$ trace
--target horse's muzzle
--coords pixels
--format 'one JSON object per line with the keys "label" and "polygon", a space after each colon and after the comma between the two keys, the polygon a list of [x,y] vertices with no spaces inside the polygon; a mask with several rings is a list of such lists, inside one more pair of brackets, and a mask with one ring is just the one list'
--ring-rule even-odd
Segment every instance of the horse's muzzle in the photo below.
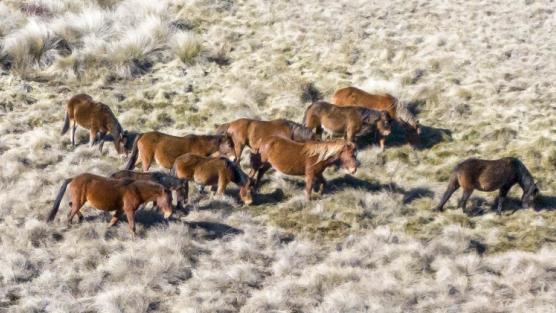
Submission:
{"label": "horse's muzzle", "polygon": [[165,212],[164,214],[164,218],[167,219],[168,219],[172,216],[172,212]]}

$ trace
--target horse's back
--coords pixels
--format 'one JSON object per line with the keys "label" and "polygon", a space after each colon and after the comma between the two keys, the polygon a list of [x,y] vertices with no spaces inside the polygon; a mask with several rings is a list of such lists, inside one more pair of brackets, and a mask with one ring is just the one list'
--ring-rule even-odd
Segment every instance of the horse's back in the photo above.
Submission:
{"label": "horse's back", "polygon": [[493,160],[489,160],[474,158],[469,158],[458,164],[454,170],[461,185],[465,188],[472,188],[484,191],[492,191],[498,189],[502,186],[508,184],[514,184],[517,180],[517,172],[518,170],[516,161],[520,162],[519,160],[509,157]]}
{"label": "horse's back", "polygon": [[380,110],[385,110],[394,112],[396,102],[396,98],[389,94],[372,94],[355,87],[346,87],[335,92],[332,98],[333,103],[339,106],[360,106]]}

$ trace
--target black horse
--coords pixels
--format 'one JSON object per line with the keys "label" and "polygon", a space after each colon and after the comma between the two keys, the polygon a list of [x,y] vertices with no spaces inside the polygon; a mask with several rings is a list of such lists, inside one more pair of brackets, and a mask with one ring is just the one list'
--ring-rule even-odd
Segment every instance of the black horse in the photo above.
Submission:
{"label": "black horse", "polygon": [[539,190],[532,176],[526,167],[518,158],[507,157],[496,160],[485,160],[474,158],[467,159],[457,165],[452,172],[450,178],[447,189],[444,194],[439,204],[434,210],[442,211],[445,204],[451,196],[459,187],[463,187],[463,194],[458,204],[465,212],[467,200],[475,189],[482,191],[492,191],[499,190],[499,194],[497,208],[497,213],[501,215],[502,205],[507,194],[513,185],[519,184],[523,191],[523,195],[521,199],[523,208],[529,208]]}

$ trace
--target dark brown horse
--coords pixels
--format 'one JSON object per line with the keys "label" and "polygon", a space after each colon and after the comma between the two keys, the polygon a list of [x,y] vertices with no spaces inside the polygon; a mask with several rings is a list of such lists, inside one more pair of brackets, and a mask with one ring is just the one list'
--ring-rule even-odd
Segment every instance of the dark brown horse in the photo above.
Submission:
{"label": "dark brown horse", "polygon": [[529,208],[539,190],[531,174],[522,162],[516,158],[507,157],[496,160],[485,160],[473,158],[468,159],[458,164],[454,169],[451,174],[447,189],[438,205],[434,210],[443,211],[443,207],[453,193],[461,186],[463,190],[463,194],[458,204],[465,212],[467,200],[475,189],[482,191],[492,191],[499,190],[497,209],[497,213],[501,214],[503,202],[508,192],[514,184],[519,184],[523,191],[523,195],[521,199],[523,208]]}
{"label": "dark brown horse", "polygon": [[109,227],[115,225],[125,212],[127,218],[132,236],[135,237],[135,211],[144,203],[155,201],[157,205],[164,213],[164,216],[167,220],[172,214],[172,198],[171,191],[156,183],[146,181],[122,180],[109,178],[87,173],[85,173],[65,180],[62,185],[58,193],[52,209],[47,219],[48,223],[54,219],[58,210],[67,186],[71,182],[69,189],[71,199],[70,204],[71,210],[68,214],[68,224],[72,222],[74,216],[77,215],[81,223],[83,217],[80,211],[81,207],[87,202],[92,206],[100,210],[107,211],[114,211],[113,217],[109,224]]}
{"label": "dark brown horse", "polygon": [[408,134],[411,143],[418,143],[421,130],[419,122],[413,113],[408,110],[407,106],[398,101],[398,99],[388,94],[371,94],[355,87],[346,87],[336,91],[332,97],[331,102],[339,106],[359,106],[382,111],[386,111],[391,117],[401,124]]}
{"label": "dark brown horse", "polygon": [[284,119],[280,119],[265,121],[243,118],[231,122],[223,124],[218,127],[216,133],[222,135],[226,134],[230,136],[234,143],[236,162],[240,161],[242,151],[246,145],[252,150],[257,150],[262,139],[269,136],[282,136],[297,141],[316,140],[315,134],[309,129],[300,124]]}
{"label": "dark brown horse", "polygon": [[121,170],[110,175],[111,178],[118,179],[124,179],[137,180],[150,181],[159,184],[172,191],[176,191],[177,199],[178,210],[182,210],[184,209],[182,205],[183,201],[181,198],[183,193],[182,189],[187,187],[187,181],[178,178],[172,175],[162,172],[158,171],[152,172],[140,172],[128,170]]}
{"label": "dark brown horse", "polygon": [[181,137],[170,135],[154,131],[140,134],[137,138],[133,146],[132,152],[124,169],[130,170],[134,168],[139,157],[142,164],[143,171],[148,171],[154,159],[162,168],[171,169],[176,158],[187,153],[192,153],[204,156],[217,155],[234,158],[234,145],[231,137],[220,135],[188,135]]}
{"label": "dark brown horse", "polygon": [[251,180],[247,174],[243,172],[239,166],[233,162],[225,158],[213,157],[207,157],[191,154],[186,154],[177,158],[171,171],[178,177],[186,182],[186,187],[182,189],[185,194],[179,198],[183,200],[188,200],[188,193],[187,182],[191,180],[202,189],[205,186],[217,186],[217,194],[223,195],[226,187],[231,181],[240,187],[239,193],[240,197],[245,204],[250,205],[253,201],[253,185]]}
{"label": "dark brown horse", "polygon": [[312,104],[306,109],[303,120],[306,127],[310,129],[316,129],[318,135],[323,129],[332,134],[345,134],[345,139],[350,142],[354,142],[355,136],[368,133],[372,131],[379,136],[380,147],[383,151],[386,137],[391,134],[390,118],[387,112],[360,107],[354,107],[350,106],[342,107],[334,105],[324,101],[319,101]]}
{"label": "dark brown horse", "polygon": [[339,164],[353,174],[356,172],[358,165],[356,158],[356,148],[354,144],[343,140],[335,140],[323,142],[312,141],[302,142],[298,142],[279,136],[271,136],[266,138],[260,146],[258,151],[252,153],[251,158],[252,176],[257,175],[255,186],[258,186],[262,177],[267,170],[271,167],[284,174],[291,175],[305,176],[305,195],[307,200],[311,200],[311,192],[313,187],[313,183],[316,182],[318,192],[323,194],[326,182],[322,174],[326,168],[334,164]]}
{"label": "dark brown horse", "polygon": [[90,146],[100,142],[99,147],[101,153],[105,139],[107,132],[111,132],[112,136],[117,153],[122,153],[122,140],[124,133],[120,124],[110,108],[105,104],[93,100],[92,97],[86,94],[79,94],[72,97],[67,104],[63,129],[60,133],[65,134],[69,129],[71,120],[73,123],[71,137],[72,146],[75,146],[75,133],[77,124],[90,131]]}

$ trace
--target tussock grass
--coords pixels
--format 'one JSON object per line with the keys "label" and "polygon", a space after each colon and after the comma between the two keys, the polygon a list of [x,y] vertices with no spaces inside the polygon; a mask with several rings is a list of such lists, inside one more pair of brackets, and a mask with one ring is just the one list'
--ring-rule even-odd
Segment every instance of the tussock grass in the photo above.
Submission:
{"label": "tussock grass", "polygon": [[[0,310],[12,312],[272,312],[522,312],[549,312],[556,311],[555,264],[556,183],[553,178],[556,165],[554,118],[554,45],[551,5],[541,2],[496,3],[492,2],[395,1],[386,3],[331,1],[325,3],[273,1],[149,1],[145,0],[77,1],[7,1],[0,3],[0,185]],[[329,98],[336,89],[350,85],[393,95],[414,108],[423,127],[423,150],[414,150],[404,143],[405,137],[400,131],[389,138],[384,153],[368,138],[362,138],[358,158],[363,165],[353,177],[334,167],[326,171],[328,192],[307,203],[303,198],[303,179],[268,172],[253,206],[242,206],[237,197],[237,187],[231,185],[225,196],[199,195],[192,187],[193,211],[166,224],[150,206],[138,213],[138,240],[131,240],[126,222],[107,230],[108,215],[86,207],[84,223],[66,226],[67,197],[54,224],[43,223],[63,179],[86,171],[106,175],[125,163],[108,142],[104,156],[87,146],[88,132],[78,127],[77,141],[82,143],[72,150],[68,135],[60,136],[65,102],[76,93],[85,92],[111,106],[125,129],[141,132],[155,129],[176,135],[214,133],[217,124],[243,117],[268,119],[289,118],[299,122],[309,101]],[[469,202],[470,215],[455,207],[461,191],[456,192],[443,213],[432,212],[445,187],[451,169],[462,159],[472,156],[486,158],[517,156],[529,167],[542,192],[536,203],[538,211],[518,209],[521,191],[515,186],[501,218],[490,210],[497,194],[474,192]],[[247,151],[243,155],[242,167],[248,170]]]}

